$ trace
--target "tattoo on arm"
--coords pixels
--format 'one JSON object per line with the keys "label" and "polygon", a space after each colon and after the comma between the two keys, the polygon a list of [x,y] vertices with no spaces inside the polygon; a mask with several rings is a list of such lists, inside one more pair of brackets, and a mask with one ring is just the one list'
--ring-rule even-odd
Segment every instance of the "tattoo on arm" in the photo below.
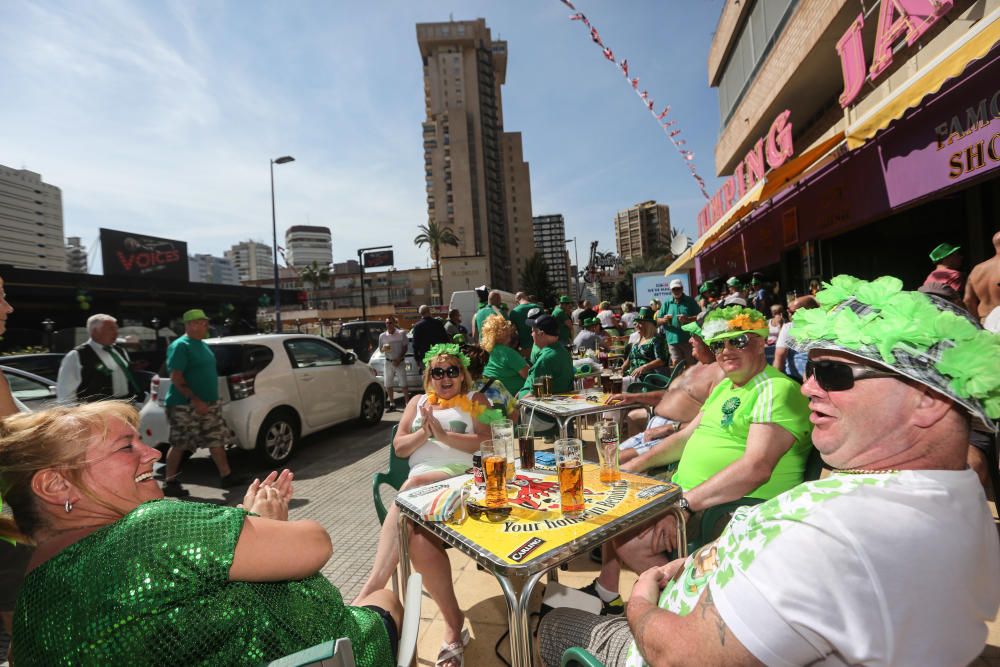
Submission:
{"label": "tattoo on arm", "polygon": [[659,607],[651,603],[642,614],[634,625],[633,630],[633,635],[644,656],[645,655],[646,643],[646,629],[649,624],[652,615],[659,611]]}
{"label": "tattoo on arm", "polygon": [[727,632],[727,627],[716,606],[709,587],[705,587],[705,592],[700,605],[702,619],[713,621],[716,627],[718,633],[720,645],[725,645]]}

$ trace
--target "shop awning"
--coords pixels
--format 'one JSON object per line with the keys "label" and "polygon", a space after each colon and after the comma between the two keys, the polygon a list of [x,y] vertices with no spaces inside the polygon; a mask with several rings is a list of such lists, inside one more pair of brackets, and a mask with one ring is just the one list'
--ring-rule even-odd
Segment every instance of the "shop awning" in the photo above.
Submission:
{"label": "shop awning", "polygon": [[692,267],[694,259],[706,245],[718,239],[762,202],[768,200],[797,178],[842,142],[844,138],[844,132],[838,132],[821,142],[801,155],[787,162],[780,167],[771,171],[738,201],[684,253],[676,258],[665,271],[666,276]]}
{"label": "shop awning", "polygon": [[926,96],[937,92],[945,82],[961,74],[968,64],[985,56],[1000,40],[1000,9],[996,9],[979,21],[958,40],[902,84],[896,93],[856,120],[846,131],[847,146],[852,150],[862,145],[895,120],[901,117],[907,110],[920,104]]}

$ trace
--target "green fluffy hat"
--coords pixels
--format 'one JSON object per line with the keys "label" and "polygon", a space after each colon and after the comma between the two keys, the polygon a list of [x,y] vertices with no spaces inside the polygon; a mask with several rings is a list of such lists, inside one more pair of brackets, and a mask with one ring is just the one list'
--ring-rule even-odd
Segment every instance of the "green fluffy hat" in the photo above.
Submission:
{"label": "green fluffy hat", "polygon": [[869,282],[845,274],[832,278],[816,296],[821,308],[797,309],[790,332],[795,350],[805,353],[812,349],[843,351],[912,379],[950,398],[961,405],[995,431],[1000,413],[1000,335],[986,331],[965,311],[941,298],[913,291],[902,291],[902,281],[889,275]]}
{"label": "green fluffy hat", "polygon": [[732,305],[727,307],[714,309],[706,317],[702,326],[702,338],[708,343],[738,336],[747,333],[753,333],[764,337],[768,336],[768,325],[766,320],[760,312],[754,309],[737,305]]}

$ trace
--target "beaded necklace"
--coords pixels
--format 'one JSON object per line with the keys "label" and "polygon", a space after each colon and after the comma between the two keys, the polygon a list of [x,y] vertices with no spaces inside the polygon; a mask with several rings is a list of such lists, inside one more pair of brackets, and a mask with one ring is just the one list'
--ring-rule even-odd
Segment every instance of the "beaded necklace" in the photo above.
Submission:
{"label": "beaded necklace", "polygon": [[445,408],[456,408],[469,414],[474,418],[478,418],[484,411],[488,409],[488,406],[472,401],[465,395],[461,394],[449,399],[442,399],[433,391],[426,392],[428,404]]}
{"label": "beaded necklace", "polygon": [[869,469],[833,469],[832,472],[842,474],[860,475],[863,474],[891,474],[900,472],[900,470],[896,469],[873,470]]}

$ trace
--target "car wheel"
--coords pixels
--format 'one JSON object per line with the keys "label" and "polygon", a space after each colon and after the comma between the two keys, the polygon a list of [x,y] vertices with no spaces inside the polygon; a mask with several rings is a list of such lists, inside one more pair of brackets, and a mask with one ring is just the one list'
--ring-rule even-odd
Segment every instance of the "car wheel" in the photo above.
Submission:
{"label": "car wheel", "polygon": [[365,392],[362,401],[360,419],[361,423],[370,426],[380,422],[382,418],[385,406],[386,395],[384,389],[376,385],[371,385]]}
{"label": "car wheel", "polygon": [[281,464],[289,459],[298,443],[299,437],[299,426],[297,417],[290,410],[278,410],[271,413],[264,421],[258,433],[256,445],[257,454],[267,463],[272,465]]}

